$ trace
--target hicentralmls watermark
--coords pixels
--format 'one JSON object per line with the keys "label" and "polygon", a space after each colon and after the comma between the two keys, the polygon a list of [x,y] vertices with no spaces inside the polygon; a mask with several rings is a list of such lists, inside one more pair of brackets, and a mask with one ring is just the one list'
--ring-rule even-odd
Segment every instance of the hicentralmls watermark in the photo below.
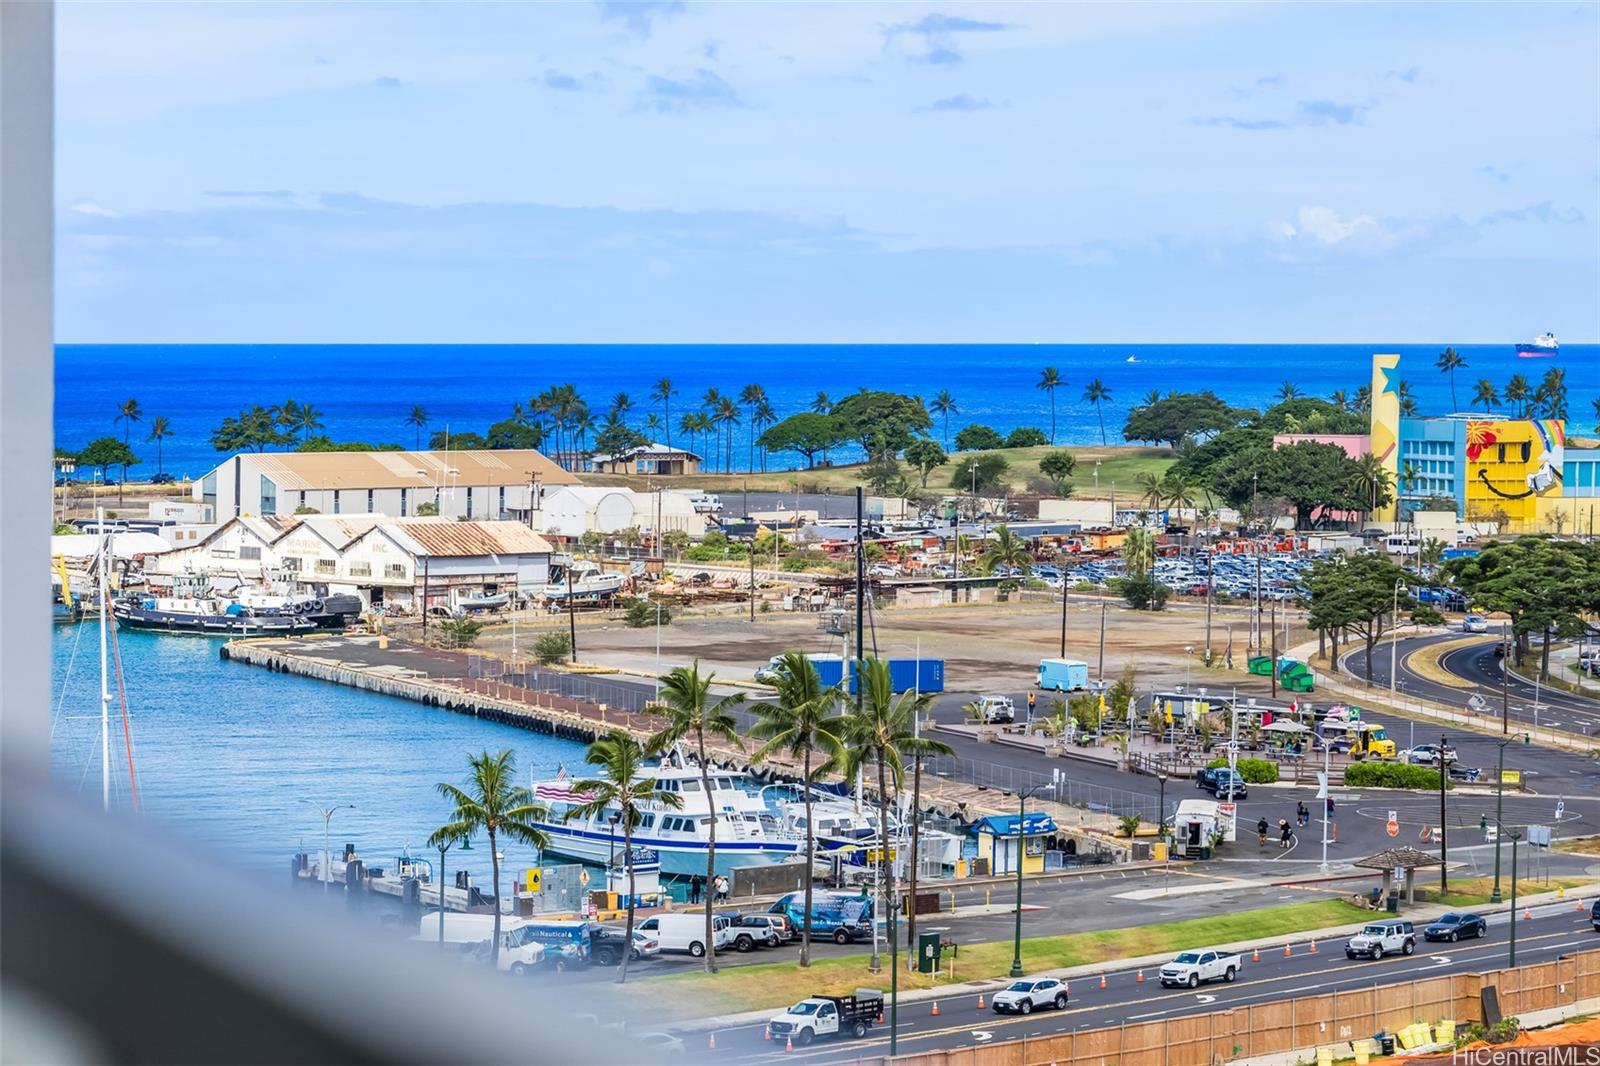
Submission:
{"label": "hicentralmls watermark", "polygon": [[1575,1043],[1544,1046],[1493,1046],[1457,1049],[1448,1055],[1425,1056],[1415,1059],[1416,1066],[1600,1066],[1600,1043]]}

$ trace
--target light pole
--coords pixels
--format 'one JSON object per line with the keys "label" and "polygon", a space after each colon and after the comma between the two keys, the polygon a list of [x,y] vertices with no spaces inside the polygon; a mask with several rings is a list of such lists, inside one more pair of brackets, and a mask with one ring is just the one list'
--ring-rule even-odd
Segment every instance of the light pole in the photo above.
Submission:
{"label": "light pole", "polygon": [[438,890],[439,906],[439,942],[442,950],[445,942],[445,886],[446,882],[445,871],[446,853],[455,842],[454,838],[439,842],[438,849],[440,857]]}
{"label": "light pole", "polygon": [[[1500,839],[1502,834],[1500,828],[1503,810],[1504,758],[1506,746],[1514,741],[1515,737],[1507,737],[1496,742],[1499,749],[1496,785],[1496,814],[1495,869],[1493,888],[1489,902],[1498,903],[1502,901],[1501,880],[1501,854]],[[1528,743],[1530,739],[1529,734],[1523,734],[1523,743]]]}
{"label": "light pole", "polygon": [[1158,840],[1162,841],[1163,851],[1164,872],[1163,895],[1168,893],[1170,882],[1170,857],[1171,843],[1167,839],[1165,829],[1165,807],[1164,794],[1168,776],[1164,770],[1157,773],[1159,785],[1158,814]]}
{"label": "light pole", "polygon": [[1391,696],[1395,694],[1397,683],[1397,674],[1396,653],[1398,634],[1398,594],[1404,584],[1400,581],[1396,581],[1393,591],[1393,602],[1391,616],[1391,638],[1390,642],[1391,654],[1390,670],[1391,680]]}
{"label": "light pole", "polygon": [[1191,680],[1192,657],[1194,650],[1194,645],[1186,645],[1184,649],[1186,654],[1185,671],[1185,691],[1187,692],[1190,686]]}
{"label": "light pole", "polygon": [[1065,573],[1063,571],[1062,590],[1062,606],[1060,624],[1060,657],[1065,660],[1066,654],[1067,634],[1068,588]]}
{"label": "light pole", "polygon": [[[1099,651],[1098,655],[1097,678],[1103,681],[1104,677],[1106,617],[1107,607],[1103,597],[1100,603]],[[1064,592],[1065,590],[1065,578],[1064,580]]]}
{"label": "light pole", "polygon": [[1445,755],[1447,748],[1447,738],[1442,734],[1439,752],[1439,779],[1440,825],[1441,875],[1440,892],[1442,897],[1447,891],[1447,843],[1448,829],[1446,815],[1446,796],[1448,765]]}
{"label": "light pole", "polygon": [[322,853],[321,872],[325,895],[328,888],[331,858],[329,845],[330,825],[331,818],[336,811],[343,809],[354,809],[354,804],[341,804],[330,807],[324,807],[310,800],[301,801],[316,808],[322,817],[324,824],[324,845]]}
{"label": "light pole", "polygon": [[1019,790],[1019,820],[1017,830],[1016,877],[1016,906],[1014,928],[1014,955],[1010,973],[1013,978],[1021,977],[1024,973],[1021,958],[1021,920],[1023,900],[1023,861],[1025,853],[1025,804],[1027,799],[1037,794],[1054,791],[1054,782],[1026,789]]}
{"label": "light pole", "polygon": [[1509,913],[1510,923],[1510,928],[1508,954],[1508,966],[1515,967],[1516,932],[1517,924],[1516,902],[1517,892],[1517,867],[1518,843],[1523,835],[1514,829],[1510,834],[1512,841],[1511,880],[1511,908]]}

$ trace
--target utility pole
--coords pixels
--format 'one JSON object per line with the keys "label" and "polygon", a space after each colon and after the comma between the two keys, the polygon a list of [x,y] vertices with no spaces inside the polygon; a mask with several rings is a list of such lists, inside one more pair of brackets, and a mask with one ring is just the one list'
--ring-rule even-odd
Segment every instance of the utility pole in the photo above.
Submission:
{"label": "utility pole", "polygon": [[1276,599],[1272,607],[1271,630],[1271,672],[1272,692],[1275,699],[1278,694],[1279,684],[1277,626]]}
{"label": "utility pole", "polygon": [[[1440,892],[1442,897],[1447,891],[1447,841],[1448,829],[1446,821],[1446,790],[1448,771],[1445,755],[1447,738],[1441,734],[1439,757],[1439,786],[1440,822],[1441,871]],[[1514,913],[1511,920],[1514,927],[1515,921]]]}
{"label": "utility pole", "polygon": [[578,652],[576,644],[575,613],[575,600],[572,573],[575,560],[575,553],[569,552],[569,558],[565,574],[567,590],[567,601],[569,621],[569,641],[570,661],[576,664]]}
{"label": "utility pole", "polygon": [[749,575],[750,587],[749,606],[750,622],[755,623],[756,603],[756,591],[754,561],[755,551],[755,541],[754,532],[752,532],[749,554]]}
{"label": "utility pole", "polygon": [[1502,833],[1500,827],[1503,815],[1504,751],[1509,738],[1497,742],[1499,748],[1496,787],[1497,805],[1496,810],[1495,871],[1490,903],[1498,903],[1502,901],[1501,882],[1501,839]]}
{"label": "utility pole", "polygon": [[423,642],[427,641],[428,613],[429,605],[428,601],[429,589],[429,557],[425,555],[423,561],[422,600],[421,608],[422,612],[422,625],[421,629]]}
{"label": "utility pole", "polygon": [[1255,560],[1256,564],[1255,586],[1254,635],[1252,646],[1258,653],[1261,648],[1261,614],[1262,582],[1261,559],[1262,543],[1258,540],[1256,544]]}
{"label": "utility pole", "polygon": [[1102,597],[1100,606],[1099,652],[1097,672],[1099,680],[1104,681],[1106,616],[1107,607]]}
{"label": "utility pole", "polygon": [[1503,736],[1508,734],[1509,706],[1509,689],[1508,685],[1509,673],[1506,658],[1510,655],[1509,642],[1509,635],[1507,629],[1507,622],[1502,622],[1502,646],[1503,654],[1500,665],[1502,676],[1502,730]]}
{"label": "utility pole", "polygon": [[1205,605],[1205,650],[1207,665],[1212,663],[1212,611],[1213,601],[1212,590],[1213,580],[1212,551],[1208,550],[1207,555],[1208,564],[1207,569],[1207,579]]}
{"label": "utility pole", "polygon": [[1062,607],[1060,625],[1060,657],[1065,660],[1067,645],[1068,589],[1065,571],[1063,572],[1062,581]]}

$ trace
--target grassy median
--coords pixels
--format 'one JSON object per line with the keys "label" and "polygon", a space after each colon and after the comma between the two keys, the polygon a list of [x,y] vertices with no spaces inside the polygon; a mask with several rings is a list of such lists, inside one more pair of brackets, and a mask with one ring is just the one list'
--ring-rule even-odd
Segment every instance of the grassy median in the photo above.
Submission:
{"label": "grassy median", "polygon": [[[1365,920],[1373,913],[1340,900],[1323,900],[1148,926],[1032,938],[1023,940],[1023,963],[1029,973],[1271,936],[1286,935]],[[717,974],[693,973],[667,975],[649,980],[650,994],[679,1016],[733,1013],[765,1007],[777,1008],[815,994],[847,994],[859,987],[888,987],[887,974],[869,975],[866,955],[816,960],[808,969],[799,968],[791,951],[782,962],[726,967]],[[933,980],[923,975],[902,972],[899,986],[902,990],[1006,976],[1010,967],[1014,946],[1008,941],[961,944],[953,972]]]}

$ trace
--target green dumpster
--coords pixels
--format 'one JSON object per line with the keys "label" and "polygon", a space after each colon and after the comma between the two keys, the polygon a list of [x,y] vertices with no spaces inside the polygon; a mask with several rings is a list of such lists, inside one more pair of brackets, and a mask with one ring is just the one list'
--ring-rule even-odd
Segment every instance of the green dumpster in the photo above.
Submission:
{"label": "green dumpster", "polygon": [[1270,677],[1273,673],[1273,664],[1270,656],[1251,656],[1248,661],[1248,672],[1253,675]]}

